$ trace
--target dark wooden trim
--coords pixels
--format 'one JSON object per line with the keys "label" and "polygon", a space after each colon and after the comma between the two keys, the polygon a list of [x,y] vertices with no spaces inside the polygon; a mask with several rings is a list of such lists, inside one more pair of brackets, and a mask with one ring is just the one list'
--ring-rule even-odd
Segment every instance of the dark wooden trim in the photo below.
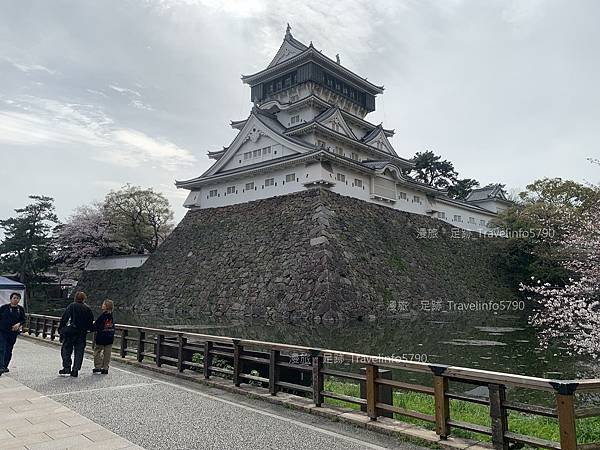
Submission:
{"label": "dark wooden trim", "polygon": [[137,360],[138,362],[142,362],[144,357],[145,343],[145,337],[146,333],[140,329],[138,330],[137,347]]}
{"label": "dark wooden trim", "polygon": [[376,381],[375,381],[378,377],[378,367],[374,365],[370,364],[366,366],[366,379],[365,381],[366,385],[367,399],[366,397],[367,405],[367,414],[371,420],[376,420],[378,415],[376,405],[378,400],[377,395],[378,391]]}
{"label": "dark wooden trim", "polygon": [[320,407],[324,401],[322,393],[324,386],[323,365],[324,361],[323,356],[317,355],[312,358],[312,383],[313,403],[318,407]]}
{"label": "dark wooden trim", "polygon": [[492,434],[492,444],[496,450],[508,450],[508,442],[505,436],[506,431],[508,431],[508,419],[504,403],[506,400],[506,391],[505,386],[496,384],[491,384],[488,386],[490,403],[490,411]]}
{"label": "dark wooden trim", "polygon": [[209,379],[211,374],[210,368],[212,365],[212,357],[211,353],[212,347],[212,342],[207,340],[205,343],[203,365],[203,371],[204,377],[205,379]]}
{"label": "dark wooden trim", "polygon": [[448,390],[448,379],[442,375],[433,375],[433,381],[435,405],[436,428],[436,432],[440,437],[442,439],[446,439],[450,433],[449,422],[450,417],[449,404],[449,400],[446,394]]}
{"label": "dark wooden trim", "polygon": [[269,367],[269,391],[271,395],[276,395],[278,390],[277,382],[279,381],[279,375],[280,371],[278,363],[278,360],[280,356],[280,352],[277,350],[270,350]]}
{"label": "dark wooden trim", "polygon": [[161,362],[162,352],[162,348],[164,339],[164,335],[162,334],[156,334],[156,339],[155,362],[157,366],[157,367],[161,367],[162,361]]}

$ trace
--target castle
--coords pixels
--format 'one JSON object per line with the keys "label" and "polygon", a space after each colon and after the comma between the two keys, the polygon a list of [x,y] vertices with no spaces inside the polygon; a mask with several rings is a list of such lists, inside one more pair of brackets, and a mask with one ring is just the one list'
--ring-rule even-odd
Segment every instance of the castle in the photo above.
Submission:
{"label": "castle", "polygon": [[183,205],[192,209],[214,208],[294,193],[315,187],[327,188],[335,193],[386,206],[399,210],[429,216],[448,223],[455,227],[484,233],[488,230],[490,221],[509,204],[500,184],[475,190],[463,201],[450,198],[445,192],[407,178],[402,171],[414,167],[414,162],[398,155],[388,140],[395,132],[370,122],[364,118],[375,109],[375,97],[384,90],[341,65],[338,55],[335,61],[322,54],[311,43],[307,46],[294,38],[288,25],[282,44],[267,68],[251,75],[243,76],[242,81],[251,87],[251,99],[254,105],[248,118],[231,122],[231,126],[239,131],[232,143],[221,150],[207,153],[216,162],[200,177],[176,182],[176,186],[191,191]]}

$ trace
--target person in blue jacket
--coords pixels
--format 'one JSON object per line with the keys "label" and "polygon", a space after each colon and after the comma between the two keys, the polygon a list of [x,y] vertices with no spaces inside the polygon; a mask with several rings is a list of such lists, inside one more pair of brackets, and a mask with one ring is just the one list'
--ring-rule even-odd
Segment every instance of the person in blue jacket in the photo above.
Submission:
{"label": "person in blue jacket", "polygon": [[10,296],[10,303],[0,307],[0,376],[4,373],[9,372],[9,365],[12,358],[13,348],[16,342],[17,336],[20,334],[22,327],[26,320],[25,312],[23,307],[19,303],[21,299],[21,294],[14,292]]}

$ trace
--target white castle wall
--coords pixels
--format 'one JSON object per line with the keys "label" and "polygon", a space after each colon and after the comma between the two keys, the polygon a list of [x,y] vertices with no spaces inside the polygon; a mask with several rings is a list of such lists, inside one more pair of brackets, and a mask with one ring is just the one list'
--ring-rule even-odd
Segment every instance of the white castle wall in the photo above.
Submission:
{"label": "white castle wall", "polygon": [[[423,192],[406,185],[397,184],[395,203],[385,202],[372,197],[372,177],[359,171],[350,170],[346,167],[331,165],[332,171],[327,170],[321,163],[306,164],[301,163],[266,173],[242,176],[234,180],[213,184],[191,192],[184,205],[188,207],[211,208],[224,206],[289,194],[307,189],[303,184],[321,181],[327,182],[333,192],[399,210],[438,218],[458,228],[481,232],[486,232],[488,222],[495,217],[492,213],[474,211],[469,208],[437,201]],[[286,183],[286,176],[294,173],[294,181]],[[246,191],[246,184],[254,182],[254,189]],[[266,186],[265,179],[273,179],[273,186]],[[445,218],[438,217],[438,211],[445,212]],[[227,188],[235,188],[234,193],[227,193]],[[461,216],[462,222],[455,220],[454,215]],[[356,183],[356,179],[362,181],[362,186]],[[474,223],[468,221],[472,216]]]}

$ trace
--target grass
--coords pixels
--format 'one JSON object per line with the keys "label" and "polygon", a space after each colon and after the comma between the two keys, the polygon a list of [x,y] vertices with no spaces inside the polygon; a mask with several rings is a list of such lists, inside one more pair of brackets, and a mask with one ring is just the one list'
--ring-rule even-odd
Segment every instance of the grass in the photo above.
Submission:
{"label": "grass", "polygon": [[[509,430],[512,432],[557,442],[560,438],[557,419],[509,411]],[[479,425],[490,426],[489,407],[459,400],[450,400],[450,415],[452,419]],[[401,392],[395,391],[393,397],[394,406],[431,415],[435,415],[434,401],[433,396],[414,392]],[[577,424],[578,443],[600,442],[600,417],[578,419]],[[325,381],[325,390],[349,396],[360,397],[359,385],[340,381],[332,377],[328,377]],[[490,442],[489,436],[453,428],[452,435],[486,442]],[[416,424],[428,429],[434,429],[434,424],[421,420],[394,414],[394,418],[403,422]],[[348,402],[326,398],[324,403],[358,410],[361,406]]]}
{"label": "grass", "polygon": [[[514,411],[508,411],[509,431],[516,433],[556,442],[560,439],[557,419],[522,413]],[[483,426],[491,426],[489,407],[460,400],[450,400],[450,417],[455,420]],[[393,398],[393,405],[409,410],[431,415],[435,415],[435,408],[433,396],[415,392],[404,392],[394,391]],[[577,420],[577,428],[578,444],[600,442],[600,416]],[[358,384],[344,381],[334,377],[326,377],[323,390],[354,397],[360,397],[360,388]],[[451,430],[454,436],[472,439],[484,442],[491,442],[489,436],[455,428]],[[402,422],[414,424],[431,430],[435,428],[433,423],[400,415],[394,413],[394,418]],[[360,405],[326,397],[325,404],[360,410]],[[233,369],[228,360],[218,358],[213,358],[213,365],[224,368]],[[201,364],[203,360],[202,354],[194,354],[193,361]],[[232,378],[225,375],[219,375],[225,378]]]}

